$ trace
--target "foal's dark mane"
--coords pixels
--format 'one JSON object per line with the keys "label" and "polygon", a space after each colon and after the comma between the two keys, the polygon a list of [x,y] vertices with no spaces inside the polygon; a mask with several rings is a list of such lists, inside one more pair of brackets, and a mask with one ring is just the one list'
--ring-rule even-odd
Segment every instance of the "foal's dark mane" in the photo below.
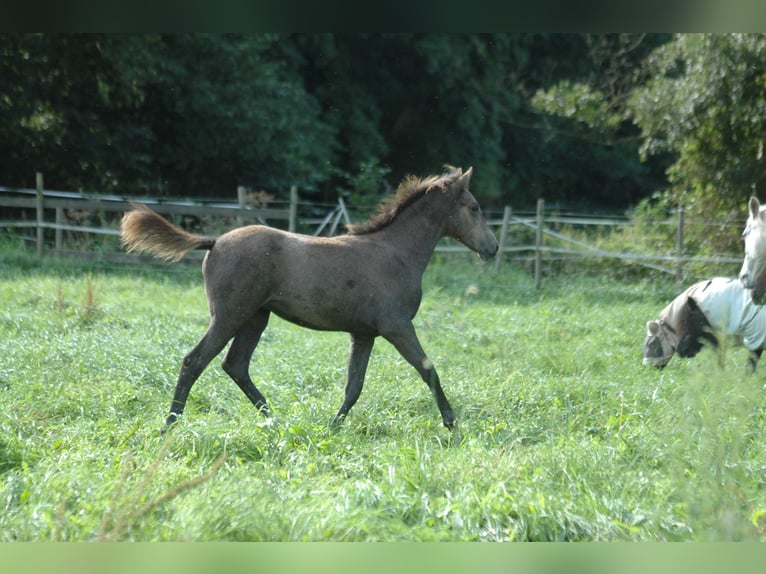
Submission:
{"label": "foal's dark mane", "polygon": [[349,235],[361,235],[373,233],[387,226],[403,211],[424,195],[434,189],[444,190],[462,175],[462,169],[447,165],[446,170],[442,175],[419,178],[410,175],[405,178],[396,190],[395,194],[382,202],[377,209],[377,213],[365,222],[360,224],[347,225]]}

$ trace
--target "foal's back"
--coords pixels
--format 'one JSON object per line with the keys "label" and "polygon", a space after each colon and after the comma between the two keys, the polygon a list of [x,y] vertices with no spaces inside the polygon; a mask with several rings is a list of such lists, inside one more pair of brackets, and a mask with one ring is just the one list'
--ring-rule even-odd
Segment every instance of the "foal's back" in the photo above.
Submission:
{"label": "foal's back", "polygon": [[300,325],[316,329],[373,334],[379,334],[385,323],[403,317],[409,320],[415,315],[421,299],[420,279],[397,250],[385,242],[377,241],[374,235],[354,236],[350,235],[328,238],[307,236],[262,226],[248,226],[231,231],[219,237],[214,247],[207,255],[203,269],[211,312],[218,317],[252,315],[262,308]]}

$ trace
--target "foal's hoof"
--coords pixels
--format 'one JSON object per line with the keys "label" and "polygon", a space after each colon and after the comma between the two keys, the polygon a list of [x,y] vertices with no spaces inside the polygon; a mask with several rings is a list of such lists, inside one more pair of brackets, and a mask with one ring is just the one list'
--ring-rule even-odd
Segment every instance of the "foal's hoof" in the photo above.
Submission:
{"label": "foal's hoof", "polygon": [[163,426],[160,431],[162,435],[163,434],[167,433],[174,425],[177,421],[179,416],[172,412],[167,418]]}
{"label": "foal's hoof", "polygon": [[344,421],[346,417],[345,413],[344,415],[337,415],[331,420],[330,425],[331,428],[336,428],[340,426]]}

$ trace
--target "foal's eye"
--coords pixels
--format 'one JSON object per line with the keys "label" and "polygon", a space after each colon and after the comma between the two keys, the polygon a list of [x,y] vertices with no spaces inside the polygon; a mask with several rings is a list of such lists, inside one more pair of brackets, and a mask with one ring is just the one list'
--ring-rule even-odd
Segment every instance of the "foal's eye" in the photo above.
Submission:
{"label": "foal's eye", "polygon": [[480,209],[478,205],[479,204],[474,204],[470,206],[470,209],[472,213],[478,213]]}

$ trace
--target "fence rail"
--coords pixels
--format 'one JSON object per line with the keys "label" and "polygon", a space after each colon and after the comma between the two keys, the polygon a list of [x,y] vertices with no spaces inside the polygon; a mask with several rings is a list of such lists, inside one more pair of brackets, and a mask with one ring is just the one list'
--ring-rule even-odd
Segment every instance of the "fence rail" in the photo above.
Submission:
{"label": "fence rail", "polygon": [[[102,219],[101,225],[85,225],[72,220],[71,213],[117,213],[129,210],[134,202],[147,204],[161,214],[179,217],[224,217],[234,219],[237,225],[256,223],[272,225],[277,224],[291,231],[305,230],[315,226],[314,234],[335,234],[341,222],[350,223],[348,210],[342,200],[332,206],[300,202],[296,188],[291,188],[289,202],[271,203],[265,207],[249,205],[245,188],[237,188],[237,201],[168,199],[89,194],[44,189],[42,175],[38,173],[36,189],[0,187],[0,209],[3,213],[14,212],[17,217],[0,221],[0,228],[30,228],[36,230],[36,245],[39,256],[49,251],[50,235],[46,244],[46,231],[53,230],[53,254],[89,255],[79,251],[65,251],[63,232],[113,236],[119,236],[119,221],[116,217]],[[606,250],[556,230],[553,226],[604,227],[610,228],[633,225],[627,217],[551,213],[545,214],[544,201],[539,199],[535,213],[514,213],[510,207],[505,207],[502,213],[488,213],[488,224],[498,230],[500,247],[495,263],[496,270],[508,258],[534,260],[536,285],[540,285],[544,259],[598,257],[630,262],[682,278],[684,264],[695,262],[725,264],[741,262],[741,255],[700,256],[684,253],[683,226],[691,224],[713,225],[719,228],[732,227],[732,233],[738,233],[743,222],[713,222],[685,221],[683,211],[679,210],[677,218],[656,223],[676,227],[676,243],[664,254],[629,253]],[[515,228],[525,228],[534,231],[534,243],[518,244],[511,239],[511,231]],[[466,252],[467,248],[446,240],[437,246],[436,251],[445,253]],[[568,247],[546,245],[545,238],[552,238]],[[299,218],[299,207],[312,209],[310,215]],[[56,213],[53,221],[48,215],[52,212]]]}

